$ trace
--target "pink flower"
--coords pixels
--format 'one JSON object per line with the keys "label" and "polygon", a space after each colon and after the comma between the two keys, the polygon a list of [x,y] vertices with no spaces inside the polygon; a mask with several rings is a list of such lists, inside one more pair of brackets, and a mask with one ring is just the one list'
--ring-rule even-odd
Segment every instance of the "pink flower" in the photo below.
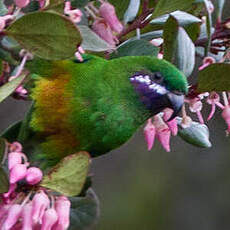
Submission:
{"label": "pink flower", "polygon": [[221,114],[227,125],[228,126],[227,133],[230,133],[230,106],[228,105],[227,107],[226,105],[222,112],[222,114]]}
{"label": "pink flower", "polygon": [[44,214],[42,219],[42,223],[41,230],[51,230],[51,229],[57,221],[58,220],[58,216],[55,210],[56,209],[51,208],[47,210],[46,210]]}
{"label": "pink flower", "polygon": [[50,201],[47,195],[42,191],[41,192],[36,194],[33,199],[32,202],[32,209],[33,207],[32,214],[32,218],[35,223],[37,223],[42,220],[42,218],[47,207],[48,209],[50,202]]}
{"label": "pink flower", "polygon": [[203,124],[204,124],[203,115],[202,117],[201,111],[203,106],[202,103],[199,98],[196,98],[189,100],[189,108],[191,112],[196,113],[200,123]]}
{"label": "pink flower", "polygon": [[30,0],[14,0],[15,3],[17,7],[22,8],[26,7],[30,2]]}
{"label": "pink flower", "polygon": [[33,230],[32,212],[32,202],[28,202],[30,203],[25,204],[22,210],[22,224],[23,222],[21,230]]}
{"label": "pink flower", "polygon": [[8,230],[10,229],[15,225],[19,218],[22,210],[22,206],[18,204],[13,204],[15,205],[12,205],[9,209],[7,217],[2,226],[1,230]]}
{"label": "pink flower", "polygon": [[170,141],[171,133],[169,128],[165,123],[162,118],[158,115],[154,116],[154,121],[153,123],[156,128],[156,136],[159,141],[163,147],[167,152],[170,152]]}
{"label": "pink flower", "polygon": [[55,230],[67,230],[69,226],[70,222],[70,209],[71,203],[67,197],[63,196],[59,196],[56,201],[55,203],[55,207],[58,217],[58,221],[55,227]]}
{"label": "pink flower", "polygon": [[120,33],[123,30],[123,26],[117,17],[116,14],[114,6],[107,2],[103,2],[99,9],[99,12],[100,14],[105,20],[114,32]]}
{"label": "pink flower", "polygon": [[167,107],[164,111],[163,120],[164,118],[164,120],[167,124],[169,128],[172,133],[173,136],[176,136],[178,132],[178,128],[176,118],[175,118],[172,120],[168,122],[168,121],[173,113],[173,110],[168,108]]}
{"label": "pink flower", "polygon": [[93,24],[92,27],[93,31],[98,35],[104,40],[110,44],[110,45],[115,46],[118,41],[116,37],[114,36],[112,31],[110,27],[106,22],[104,19],[96,19]]}
{"label": "pink flower", "polygon": [[27,164],[18,164],[14,166],[10,171],[10,183],[13,184],[19,181],[20,180],[24,179],[26,175],[27,169]]}
{"label": "pink flower", "polygon": [[64,12],[67,16],[68,14],[70,18],[74,23],[79,23],[81,20],[82,15],[83,15],[81,11],[82,10],[77,9],[71,10],[71,2],[67,1],[68,2],[65,2]]}
{"label": "pink flower", "polygon": [[206,56],[203,60],[203,64],[199,67],[199,71],[203,70],[204,69],[211,64],[214,64],[216,62],[214,58],[209,56],[207,58]]}
{"label": "pink flower", "polygon": [[38,183],[42,180],[43,174],[41,170],[39,168],[35,167],[31,167],[27,169],[26,176],[26,180],[28,184],[34,185]]}
{"label": "pink flower", "polygon": [[213,93],[210,93],[207,99],[207,103],[212,105],[211,111],[207,119],[209,121],[213,116],[215,112],[216,108],[216,106],[221,107],[219,108],[224,109],[224,106],[220,103],[220,99],[219,95],[215,92],[211,92]]}
{"label": "pink flower", "polygon": [[19,152],[10,152],[8,156],[8,169],[11,170],[15,165],[23,163],[22,162],[22,154]]}
{"label": "pink flower", "polygon": [[152,123],[152,119],[148,119],[147,123],[144,129],[144,134],[147,145],[148,150],[149,152],[152,148],[153,147],[156,133],[156,131],[155,127]]}

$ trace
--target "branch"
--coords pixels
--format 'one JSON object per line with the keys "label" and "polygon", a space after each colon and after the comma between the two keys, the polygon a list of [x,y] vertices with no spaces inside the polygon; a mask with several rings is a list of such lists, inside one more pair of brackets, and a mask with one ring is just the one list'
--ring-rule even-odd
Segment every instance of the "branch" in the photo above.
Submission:
{"label": "branch", "polygon": [[[149,9],[147,8],[144,12],[144,8],[141,15],[130,25],[126,28],[124,28],[122,32],[116,37],[120,40],[120,38],[126,35],[132,31],[136,30],[137,28],[141,29],[145,27],[151,20],[152,19],[146,19],[153,11],[155,9],[151,8]],[[148,3],[148,0],[144,1],[147,3]]]}

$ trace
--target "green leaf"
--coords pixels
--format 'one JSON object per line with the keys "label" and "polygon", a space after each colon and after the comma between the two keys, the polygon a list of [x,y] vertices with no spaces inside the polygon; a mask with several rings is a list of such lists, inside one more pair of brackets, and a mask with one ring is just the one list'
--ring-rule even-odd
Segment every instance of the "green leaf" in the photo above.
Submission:
{"label": "green leaf", "polygon": [[22,47],[30,52],[35,55],[40,57],[44,59],[49,59],[53,60],[66,59],[74,56],[75,51],[76,53],[76,48],[81,42],[81,37],[80,33],[74,23],[71,22],[68,18],[55,13],[47,12],[36,12],[34,13],[27,14],[20,18],[8,27],[6,31],[7,35],[15,39]]}
{"label": "green leaf", "polygon": [[7,175],[2,167],[0,167],[0,194],[8,192],[9,188],[9,180]]}
{"label": "green leaf", "polygon": [[63,14],[64,10],[64,0],[50,0],[49,3],[49,5],[43,10],[53,11],[58,13]]}
{"label": "green leaf", "polygon": [[186,32],[181,26],[180,28],[177,21],[171,14],[165,25],[163,37],[164,37],[164,58],[178,67],[186,76],[190,76],[194,68],[195,62],[195,47],[192,41]]}
{"label": "green leaf", "polygon": [[168,19],[170,15],[174,17],[178,22],[179,26],[183,26],[183,27],[190,24],[197,23],[201,23],[201,20],[198,18],[188,13],[178,10],[168,14],[166,14],[154,19],[150,22],[153,25],[164,25],[165,23]]}
{"label": "green leaf", "polygon": [[222,14],[225,3],[225,0],[219,0],[215,1],[217,2],[217,17],[219,20],[220,22],[222,18]]}
{"label": "green leaf", "polygon": [[71,0],[71,6],[77,8],[81,8],[86,6],[90,1],[91,0]]}
{"label": "green leaf", "polygon": [[79,230],[83,230],[88,229],[94,225],[98,218],[100,214],[99,205],[99,201],[96,195],[92,189],[89,189],[85,197],[73,197],[69,198],[71,202],[70,222],[70,226],[67,230],[74,230],[78,229]]}
{"label": "green leaf", "polygon": [[0,58],[5,61],[12,65],[18,65],[19,63],[12,57],[11,53],[1,48],[0,49]]}
{"label": "green leaf", "polygon": [[138,13],[140,6],[140,0],[130,0],[130,2],[128,8],[125,13],[124,16],[124,20],[125,24],[128,22],[130,22],[134,20]]}
{"label": "green leaf", "polygon": [[64,195],[69,196],[74,196],[79,195],[83,187],[87,176],[89,164],[89,154],[86,152],[78,152],[78,153],[68,156],[61,160],[61,162],[56,165],[43,179],[41,185],[45,187],[56,191]]}
{"label": "green leaf", "polygon": [[1,0],[0,3],[0,16],[4,16],[8,11],[3,1],[4,0]]}
{"label": "green leaf", "polygon": [[18,121],[12,124],[6,129],[1,133],[1,137],[7,138],[6,139],[10,142],[12,142],[16,140],[18,136],[22,122],[23,121]]}
{"label": "green leaf", "polygon": [[175,1],[169,0],[159,0],[156,6],[152,17],[155,18],[162,15],[169,13],[170,13],[176,10],[187,11],[191,9],[193,5],[196,1],[194,0],[173,0]]}
{"label": "green leaf", "polygon": [[[195,146],[204,148],[208,148],[212,146],[212,145],[209,140],[209,131],[207,126],[203,124],[201,124],[197,122],[192,122],[191,126],[187,128],[182,128],[179,123],[179,128],[178,135],[185,141]],[[181,119],[179,122],[180,123]]]}
{"label": "green leaf", "polygon": [[219,92],[226,91],[230,91],[230,64],[224,63],[216,63],[210,65],[201,71],[199,71],[198,78],[198,91],[201,92],[209,92],[214,91]]}
{"label": "green leaf", "polygon": [[22,83],[26,76],[26,74],[21,74],[20,76],[7,83],[0,87],[0,102],[1,102],[13,93],[18,86]]}
{"label": "green leaf", "polygon": [[181,11],[177,10],[169,14],[163,15],[159,17],[154,19],[150,22],[153,27],[154,31],[156,29],[163,29],[164,24],[165,24],[168,19],[170,15],[174,17],[177,21],[179,26],[185,27],[184,28],[189,35],[192,40],[194,41],[198,38],[200,31],[200,26],[201,20],[198,18],[188,13]]}
{"label": "green leaf", "polygon": [[102,39],[88,27],[84,25],[78,25],[79,30],[81,34],[83,41],[81,45],[83,49],[90,51],[100,52],[114,49],[114,47],[113,47]]}
{"label": "green leaf", "polygon": [[5,139],[4,138],[0,138],[0,161],[1,163],[3,159],[6,152],[7,152],[7,147],[8,149],[7,144],[7,143]]}
{"label": "green leaf", "polygon": [[111,54],[111,58],[116,58],[124,56],[146,56],[150,55],[153,56],[157,56],[159,49],[160,48],[156,47],[149,42],[145,40],[139,39],[135,39],[137,40],[133,40],[120,45],[117,49],[116,51]]}

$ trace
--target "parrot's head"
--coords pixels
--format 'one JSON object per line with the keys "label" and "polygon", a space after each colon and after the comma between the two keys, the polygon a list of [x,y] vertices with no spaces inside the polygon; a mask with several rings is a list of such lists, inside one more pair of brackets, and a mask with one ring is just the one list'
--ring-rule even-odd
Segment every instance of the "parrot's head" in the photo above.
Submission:
{"label": "parrot's head", "polygon": [[188,90],[187,80],[184,74],[180,71],[174,66],[168,62],[164,60],[160,60],[153,57],[142,57],[141,62],[138,63],[139,70],[134,72],[130,77],[130,81],[133,86],[140,97],[141,100],[153,116],[166,108],[170,108],[174,111],[169,121],[176,117],[182,106],[184,102],[184,97]]}

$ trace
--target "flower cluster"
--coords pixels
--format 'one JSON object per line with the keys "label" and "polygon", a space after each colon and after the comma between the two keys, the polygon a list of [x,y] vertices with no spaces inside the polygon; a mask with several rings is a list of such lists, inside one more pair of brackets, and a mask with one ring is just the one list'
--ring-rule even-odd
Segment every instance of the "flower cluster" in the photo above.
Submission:
{"label": "flower cluster", "polygon": [[54,196],[51,191],[49,191],[39,186],[39,182],[43,179],[42,171],[36,167],[31,167],[26,156],[22,151],[22,147],[19,142],[15,142],[9,145],[9,152],[5,157],[4,161],[8,160],[9,179],[10,187],[7,193],[0,194],[1,199],[0,206],[0,230],[15,230],[19,229],[24,230],[66,230],[69,226],[70,205],[72,205],[66,196]]}
{"label": "flower cluster", "polygon": [[119,33],[123,30],[123,26],[122,24],[117,17],[114,6],[107,2],[101,0],[101,4],[99,9],[96,8],[93,4],[93,3],[89,4],[86,8],[86,9],[88,13],[93,19],[92,27],[93,31],[97,34],[104,40],[111,45],[115,47],[118,42],[119,42],[116,36],[115,35]]}

